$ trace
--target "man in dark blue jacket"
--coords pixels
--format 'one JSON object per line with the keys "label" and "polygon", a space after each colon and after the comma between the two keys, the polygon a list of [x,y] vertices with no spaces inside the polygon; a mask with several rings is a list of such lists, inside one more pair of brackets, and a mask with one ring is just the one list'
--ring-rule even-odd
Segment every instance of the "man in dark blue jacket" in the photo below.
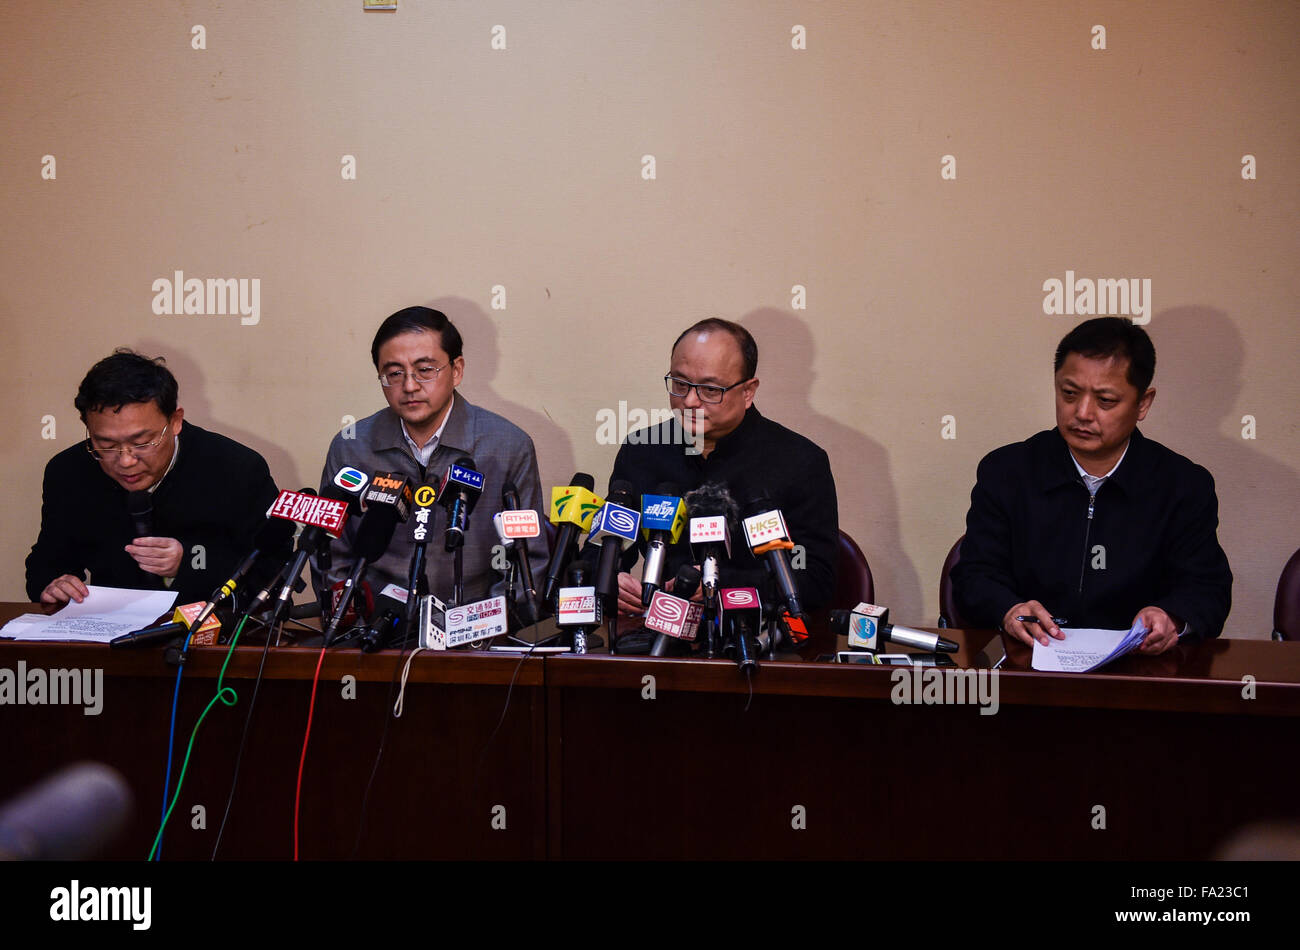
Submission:
{"label": "man in dark blue jacket", "polygon": [[1218,507],[1213,478],[1205,469],[1138,432],[1154,400],[1155,349],[1145,331],[1124,318],[1102,316],[1082,323],[1063,338],[1055,354],[1056,427],[988,454],[979,465],[960,556],[952,575],[958,607],[972,623],[999,627],[1027,644],[1063,636],[1055,619],[1067,619],[1070,626],[1126,629],[1139,619],[1149,631],[1139,650],[1152,654],[1165,652],[1183,636],[1218,637],[1230,609],[1232,574],[1217,537]]}

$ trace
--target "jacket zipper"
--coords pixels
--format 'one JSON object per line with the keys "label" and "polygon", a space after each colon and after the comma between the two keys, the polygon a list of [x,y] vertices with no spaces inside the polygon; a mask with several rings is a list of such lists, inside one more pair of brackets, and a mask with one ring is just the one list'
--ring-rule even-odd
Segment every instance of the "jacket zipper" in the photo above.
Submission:
{"label": "jacket zipper", "polygon": [[1087,513],[1087,520],[1083,550],[1078,593],[1082,595],[1084,578],[1088,559],[1089,545],[1091,526],[1093,522],[1095,507],[1096,492],[1092,491],[1090,494]]}

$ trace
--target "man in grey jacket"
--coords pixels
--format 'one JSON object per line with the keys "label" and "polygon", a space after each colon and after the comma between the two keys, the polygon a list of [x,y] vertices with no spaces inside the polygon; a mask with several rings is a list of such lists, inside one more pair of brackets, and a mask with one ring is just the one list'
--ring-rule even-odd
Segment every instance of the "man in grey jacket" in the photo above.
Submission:
{"label": "man in grey jacket", "polygon": [[[473,405],[456,392],[465,372],[461,335],[444,313],[425,307],[408,307],[387,317],[375,335],[370,352],[389,406],[342,430],[330,443],[321,481],[322,492],[345,466],[355,468],[369,476],[380,470],[410,476],[413,489],[426,482],[436,488],[450,466],[466,455],[474,460],[473,468],[484,476],[482,495],[473,511],[464,540],[464,604],[505,593],[505,555],[501,549],[492,516],[503,508],[502,490],[512,483],[519,495],[519,507],[545,513],[534,447],[530,436],[503,417]],[[377,597],[389,583],[405,590],[414,546],[415,518],[399,525],[385,554],[368,567],[365,577]],[[453,555],[443,550],[447,515],[439,503],[431,521],[426,552],[426,574],[430,591],[449,604],[453,594]],[[313,579],[318,591],[344,579],[355,565],[355,545],[361,517],[354,517],[331,545],[329,568],[323,572],[314,564]],[[544,572],[548,554],[544,534],[528,545],[534,577]]]}

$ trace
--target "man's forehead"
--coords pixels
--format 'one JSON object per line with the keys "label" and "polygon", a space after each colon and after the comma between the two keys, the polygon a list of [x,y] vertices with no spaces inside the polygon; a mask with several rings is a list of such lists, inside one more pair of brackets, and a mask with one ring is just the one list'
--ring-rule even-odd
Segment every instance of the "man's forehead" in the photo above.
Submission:
{"label": "man's forehead", "polygon": [[441,339],[439,335],[430,331],[422,330],[402,333],[386,341],[381,346],[379,352],[380,364],[401,363],[404,359],[413,362],[447,362],[447,356],[441,345]]}
{"label": "man's forehead", "polygon": [[1134,388],[1128,379],[1130,359],[1124,356],[1089,357],[1076,353],[1070,353],[1066,358],[1056,375],[1062,380],[1069,379],[1080,384],[1088,382],[1095,388]]}
{"label": "man's forehead", "polygon": [[88,411],[86,415],[87,426],[106,428],[116,428],[129,427],[141,424],[150,424],[156,422],[161,426],[167,418],[154,401],[123,404],[119,406],[106,406],[96,410]]}
{"label": "man's forehead", "polygon": [[709,369],[725,370],[743,362],[743,357],[738,344],[730,333],[702,331],[687,335],[674,349],[671,356],[673,365],[688,363],[694,366]]}

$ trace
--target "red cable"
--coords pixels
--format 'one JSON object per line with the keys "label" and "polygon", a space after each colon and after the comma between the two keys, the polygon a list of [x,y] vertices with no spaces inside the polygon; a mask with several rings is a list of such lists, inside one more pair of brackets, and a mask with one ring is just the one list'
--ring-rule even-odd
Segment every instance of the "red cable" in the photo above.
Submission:
{"label": "red cable", "polygon": [[318,681],[326,651],[326,647],[322,646],[313,680],[307,725],[303,743],[299,766],[295,796],[293,832],[293,861],[299,861],[299,814],[302,779],[314,711],[314,706]]}

